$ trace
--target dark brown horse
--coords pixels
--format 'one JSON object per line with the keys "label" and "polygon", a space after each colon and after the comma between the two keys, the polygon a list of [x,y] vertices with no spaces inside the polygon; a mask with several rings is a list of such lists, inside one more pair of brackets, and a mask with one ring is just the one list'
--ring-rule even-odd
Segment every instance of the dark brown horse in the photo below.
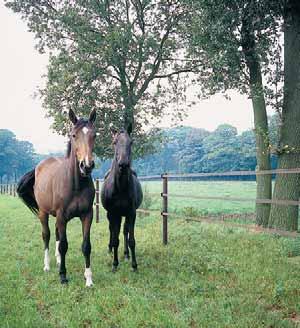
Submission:
{"label": "dark brown horse", "polygon": [[60,266],[59,271],[61,283],[67,283],[65,260],[68,247],[67,235],[66,230],[68,221],[75,217],[80,217],[82,224],[83,238],[82,249],[85,259],[85,269],[84,276],[86,280],[86,286],[92,286],[92,272],[90,266],[90,255],[91,251],[90,234],[90,229],[93,217],[93,203],[95,191],[92,179],[90,174],[94,166],[93,155],[92,155],[96,134],[93,124],[96,118],[96,114],[95,110],[92,111],[88,120],[82,119],[78,119],[72,110],[70,110],[69,117],[73,124],[66,157],[62,158],[57,158],[51,157],[39,163],[34,169],[23,176],[18,184],[17,193],[24,202],[39,218],[42,225],[42,235],[44,242],[45,251],[44,260],[44,271],[48,271],[50,267],[49,245],[50,233],[48,222],[49,214],[56,217],[56,249],[55,254],[58,266]]}
{"label": "dark brown horse", "polygon": [[122,216],[125,216],[124,231],[124,251],[125,259],[129,259],[129,253],[128,244],[131,251],[132,261],[132,267],[134,271],[137,270],[137,265],[135,253],[135,243],[134,228],[136,216],[136,210],[140,205],[143,198],[142,189],[135,173],[131,168],[131,148],[132,142],[130,135],[132,128],[131,125],[126,132],[124,129],[119,132],[113,130],[113,141],[115,153],[111,168],[105,178],[101,191],[101,199],[103,207],[107,210],[107,217],[109,221],[110,236],[109,251],[114,250],[113,271],[116,271],[118,266],[118,254],[119,238]]}

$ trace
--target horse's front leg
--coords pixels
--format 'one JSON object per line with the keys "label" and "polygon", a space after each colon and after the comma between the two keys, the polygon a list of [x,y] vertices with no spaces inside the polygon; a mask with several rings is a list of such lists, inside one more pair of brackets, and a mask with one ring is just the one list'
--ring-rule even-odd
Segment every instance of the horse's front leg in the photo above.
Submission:
{"label": "horse's front leg", "polygon": [[90,263],[91,246],[90,239],[90,230],[93,218],[93,212],[91,211],[90,213],[81,217],[82,227],[83,236],[82,249],[83,254],[85,258],[85,269],[84,276],[86,280],[86,286],[90,288],[93,284],[92,277],[92,273]]}
{"label": "horse's front leg", "polygon": [[112,271],[115,272],[117,271],[118,265],[119,264],[118,257],[119,237],[120,230],[121,224],[121,216],[114,216],[112,213],[108,213],[109,227],[110,227],[111,235],[111,245],[113,248],[113,262]]}
{"label": "horse's front leg", "polygon": [[123,229],[124,241],[124,256],[125,260],[129,260],[130,257],[129,254],[128,242],[129,226],[126,218],[125,220]]}
{"label": "horse's front leg", "polygon": [[131,251],[132,261],[132,267],[133,271],[137,271],[137,266],[135,250],[135,244],[136,246],[135,240],[134,229],[136,217],[136,213],[134,210],[134,212],[127,216],[126,217],[126,221],[128,222],[129,236],[129,247]]}
{"label": "horse's front leg", "polygon": [[61,261],[61,257],[59,251],[59,234],[57,226],[57,223],[56,226],[55,231],[56,237],[56,241],[55,254],[57,265],[60,266]]}
{"label": "horse's front leg", "polygon": [[62,216],[58,216],[56,224],[59,236],[59,245],[58,249],[61,259],[61,261],[59,271],[61,282],[63,284],[67,283],[68,279],[66,277],[66,272],[65,259],[68,248],[67,233],[66,235],[67,222]]}

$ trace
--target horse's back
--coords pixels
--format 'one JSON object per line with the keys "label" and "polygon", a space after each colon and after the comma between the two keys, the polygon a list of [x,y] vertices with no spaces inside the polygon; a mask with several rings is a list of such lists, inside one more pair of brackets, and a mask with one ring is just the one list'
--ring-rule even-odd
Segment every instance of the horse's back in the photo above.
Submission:
{"label": "horse's back", "polygon": [[36,167],[35,170],[35,176],[37,180],[41,175],[45,174],[49,175],[49,171],[54,172],[60,167],[64,160],[64,158],[56,157],[51,157],[41,161]]}

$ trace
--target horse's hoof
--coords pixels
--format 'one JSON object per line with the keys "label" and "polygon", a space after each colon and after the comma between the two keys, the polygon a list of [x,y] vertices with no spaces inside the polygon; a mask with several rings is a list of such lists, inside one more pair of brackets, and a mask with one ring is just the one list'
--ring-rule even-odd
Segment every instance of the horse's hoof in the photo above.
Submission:
{"label": "horse's hoof", "polygon": [[65,279],[61,279],[61,284],[64,284],[62,285],[67,284],[68,284],[68,280],[66,277]]}
{"label": "horse's hoof", "polygon": [[117,272],[118,268],[118,267],[113,265],[112,268],[112,272],[115,273]]}
{"label": "horse's hoof", "polygon": [[44,266],[43,270],[45,271],[43,272],[49,272],[50,271],[50,267],[48,266]]}
{"label": "horse's hoof", "polygon": [[64,276],[61,276],[60,280],[61,278],[61,284],[67,284],[68,283],[68,279]]}
{"label": "horse's hoof", "polygon": [[93,286],[93,282],[90,280],[86,280],[86,287],[92,287]]}
{"label": "horse's hoof", "polygon": [[137,265],[136,267],[132,267],[132,272],[138,272],[138,270]]}
{"label": "horse's hoof", "polygon": [[125,261],[129,261],[130,260],[130,256],[129,255],[125,255],[124,258]]}

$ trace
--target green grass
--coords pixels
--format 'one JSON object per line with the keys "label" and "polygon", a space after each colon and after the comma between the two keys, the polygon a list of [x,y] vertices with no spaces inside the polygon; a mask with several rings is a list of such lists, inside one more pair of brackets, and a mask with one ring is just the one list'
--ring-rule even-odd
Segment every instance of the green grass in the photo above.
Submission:
{"label": "green grass", "polygon": [[[193,211],[199,215],[204,215],[208,214],[213,215],[222,214],[245,213],[250,213],[255,211],[255,201],[245,202],[214,200],[199,200],[189,198],[189,195],[194,196],[232,197],[256,199],[256,182],[240,181],[169,181],[168,185],[169,201],[169,212],[186,213],[186,211]],[[151,205],[146,207],[152,210],[161,210],[161,199],[160,194],[162,191],[162,181],[142,181],[143,190],[147,193],[156,193],[157,195],[151,195]],[[185,198],[172,197],[172,194],[186,195]]]}
{"label": "green grass", "polygon": [[[69,250],[67,256],[67,268],[70,281],[68,286],[60,285],[57,270],[54,264],[54,219],[51,220],[51,272],[43,273],[43,250],[40,224],[18,199],[0,195],[0,327],[176,327],[252,327],[297,327],[300,322],[300,274],[298,257],[289,257],[295,245],[295,241],[263,234],[252,234],[242,229],[230,229],[212,224],[186,222],[182,220],[170,220],[169,231],[169,245],[166,247],[161,244],[161,223],[159,217],[151,216],[138,218],[136,227],[137,257],[139,265],[139,273],[130,272],[130,264],[121,260],[119,271],[114,275],[111,271],[111,259],[107,254],[107,224],[102,215],[100,224],[93,224],[91,237],[92,243],[92,262],[94,286],[89,289],[85,287],[83,278],[84,262],[81,252],[81,227],[78,219],[72,220],[68,227]],[[120,256],[123,249],[121,245]]]}

